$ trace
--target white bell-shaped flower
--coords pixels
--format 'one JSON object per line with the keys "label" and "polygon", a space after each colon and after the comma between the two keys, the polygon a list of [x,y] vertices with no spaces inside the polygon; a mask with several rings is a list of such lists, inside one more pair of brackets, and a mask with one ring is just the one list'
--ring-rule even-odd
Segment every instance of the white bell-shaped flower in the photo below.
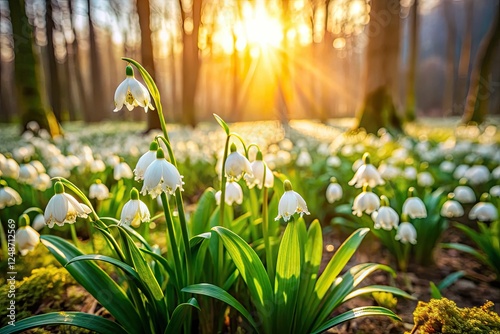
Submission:
{"label": "white bell-shaped flower", "polygon": [[306,150],[308,149],[302,149],[298,156],[296,160],[296,165],[299,167],[307,167],[311,165],[312,163],[312,159],[310,153]]}
{"label": "white bell-shaped flower", "polygon": [[5,209],[3,208],[21,204],[22,203],[22,199],[18,192],[12,188],[6,185],[8,184],[4,180],[0,180],[0,209]]}
{"label": "white bell-shaped flower", "polygon": [[465,171],[464,176],[468,181],[471,185],[477,185],[482,184],[488,182],[490,178],[490,174],[489,170],[486,166],[482,165],[473,165]]}
{"label": "white bell-shaped flower", "polygon": [[123,207],[121,213],[120,220],[120,224],[127,225],[135,227],[139,226],[141,222],[146,222],[150,220],[150,213],[148,208],[144,202],[139,199],[139,193],[136,188],[133,188],[130,193],[130,199]]}
{"label": "white bell-shaped flower", "polygon": [[481,201],[473,206],[469,213],[469,219],[473,220],[486,221],[494,221],[498,219],[498,209],[491,203],[487,201],[489,197],[488,193],[486,193],[481,196]]}
{"label": "white bell-shaped flower", "polygon": [[406,244],[408,243],[415,244],[417,243],[417,233],[415,228],[411,223],[407,222],[402,222],[399,226],[397,230],[397,233],[395,237],[395,240],[399,240],[401,243]]}
{"label": "white bell-shaped flower", "polygon": [[297,192],[293,191],[290,181],[285,180],[284,184],[284,188],[285,192],[280,199],[278,207],[278,216],[274,219],[278,221],[281,217],[286,222],[288,222],[294,213],[299,213],[301,217],[304,214],[310,215],[308,210],[307,205],[304,199]]}
{"label": "white bell-shaped flower", "polygon": [[109,198],[109,190],[105,184],[101,183],[102,182],[98,179],[95,183],[90,186],[89,193],[89,198],[94,199],[100,200],[101,201],[106,199]]}
{"label": "white bell-shaped flower", "polygon": [[352,207],[353,215],[360,217],[362,216],[364,211],[367,214],[371,214],[375,211],[379,209],[380,205],[380,201],[379,197],[370,190],[368,186],[365,185],[362,192],[354,199]]}
{"label": "white bell-shaped flower", "polygon": [[[251,163],[252,175],[249,174],[245,174],[244,178],[249,188],[256,186],[260,189],[262,189],[262,183],[267,188],[272,188],[274,185],[274,176],[272,172],[263,161],[262,152],[258,150],[256,160]],[[264,178],[264,169],[265,171],[265,181]]]}
{"label": "white bell-shaped flower", "polygon": [[44,213],[45,222],[51,229],[56,224],[61,227],[66,223],[73,224],[76,220],[77,217],[86,218],[89,212],[89,208],[80,203],[72,196],[64,192],[64,185],[60,182],[56,182],[54,187],[55,191],[55,195],[49,200]]}
{"label": "white bell-shaped flower", "polygon": [[404,168],[403,173],[404,177],[408,180],[415,180],[417,176],[417,171],[415,167],[413,166],[408,166]]}
{"label": "white bell-shaped flower", "polygon": [[45,219],[43,214],[38,214],[34,219],[32,224],[31,224],[33,228],[37,231],[39,231],[43,229],[46,225],[45,223]]}
{"label": "white bell-shaped flower", "polygon": [[156,160],[156,152],[158,149],[158,143],[154,140],[150,145],[149,151],[143,154],[139,159],[136,165],[136,167],[133,171],[135,175],[135,180],[138,181],[143,179],[144,178],[144,174],[147,168],[152,162]]}
{"label": "white bell-shaped flower", "polygon": [[30,226],[22,226],[16,231],[15,238],[19,250],[22,256],[28,255],[26,254],[33,250],[39,244],[40,240],[40,234],[34,229]]}
{"label": "white bell-shaped flower", "polygon": [[419,186],[424,187],[429,187],[433,185],[434,183],[434,179],[431,173],[430,173],[426,171],[419,173],[417,176],[417,182]]}
{"label": "white bell-shaped flower", "polygon": [[225,164],[225,174],[229,179],[234,181],[238,181],[244,173],[250,175],[248,176],[253,176],[252,166],[246,157],[240,154],[236,149],[236,145],[232,144],[231,147],[231,153],[227,157]]}
{"label": "white bell-shaped flower", "polygon": [[326,191],[326,198],[329,203],[333,203],[343,198],[343,190],[340,184],[337,183],[335,178],[332,177]]}
{"label": "white bell-shaped flower", "polygon": [[457,166],[454,171],[453,173],[453,177],[458,180],[464,177],[466,172],[469,168],[469,166],[465,164],[460,164],[462,165]]}
{"label": "white bell-shaped flower", "polygon": [[32,184],[33,188],[34,188],[40,191],[44,191],[51,187],[52,186],[52,182],[50,177],[48,174],[44,173],[40,173],[37,177]]}
{"label": "white bell-shaped flower", "polygon": [[447,160],[444,160],[439,166],[440,171],[446,173],[452,173],[455,169],[456,165],[451,161]]}
{"label": "white bell-shaped flower", "polygon": [[476,200],[476,196],[474,190],[468,186],[463,185],[459,185],[453,190],[455,200],[459,201],[460,203],[465,204],[474,203]]}
{"label": "white bell-shaped flower", "polygon": [[133,177],[133,173],[130,167],[126,162],[122,161],[114,167],[114,170],[113,175],[115,180],[119,180],[123,178],[128,179],[132,178]]}
{"label": "white bell-shaped flower", "polygon": [[418,218],[427,218],[427,211],[425,205],[421,199],[413,196],[414,188],[410,187],[408,191],[409,192],[409,196],[405,201],[403,205],[402,212],[403,215],[408,215],[411,219]]}
{"label": "white bell-shaped flower", "polygon": [[457,201],[453,199],[454,197],[453,193],[449,193],[451,194],[448,194],[448,199],[443,205],[441,208],[440,215],[444,217],[449,218],[460,217],[464,215],[464,210],[461,204]]}
{"label": "white bell-shaped flower", "polygon": [[391,230],[398,227],[399,221],[399,216],[393,208],[389,206],[389,201],[385,195],[381,195],[381,206],[378,210],[373,212],[371,217],[374,222],[374,228],[377,229],[383,228],[385,230]]}
{"label": "white bell-shaped flower", "polygon": [[163,192],[173,195],[178,187],[182,192],[182,186],[184,183],[180,174],[176,167],[165,159],[163,150],[159,148],[156,154],[156,160],[149,165],[144,174],[144,182],[141,192],[143,195],[150,194],[154,199]]}
{"label": "white bell-shaped flower", "polygon": [[380,175],[379,171],[370,163],[370,157],[368,153],[365,153],[363,157],[363,163],[356,172],[353,178],[349,182],[348,184],[357,188],[361,188],[366,184],[372,188],[373,188],[379,185],[384,185],[385,182]]}
{"label": "white bell-shaped flower", "polygon": [[489,192],[491,196],[498,197],[500,197],[500,185],[496,185],[492,187]]}
{"label": "white bell-shaped flower", "polygon": [[11,158],[7,158],[3,163],[1,167],[1,170],[3,177],[8,178],[16,179],[19,177],[20,167],[18,163],[13,159]]}
{"label": "white bell-shaped flower", "polygon": [[[231,204],[235,203],[239,205],[242,204],[243,200],[243,192],[241,186],[236,182],[232,181],[228,181],[227,183],[226,181],[225,198],[225,202],[229,205],[233,205]],[[219,201],[220,203],[220,199],[219,197]]]}
{"label": "white bell-shaped flower", "polygon": [[147,114],[148,109],[155,110],[151,103],[150,96],[148,89],[134,77],[133,68],[129,64],[126,68],[126,73],[127,77],[117,88],[114,95],[115,107],[114,112],[120,111],[125,103],[126,108],[130,111],[137,106],[143,107]]}

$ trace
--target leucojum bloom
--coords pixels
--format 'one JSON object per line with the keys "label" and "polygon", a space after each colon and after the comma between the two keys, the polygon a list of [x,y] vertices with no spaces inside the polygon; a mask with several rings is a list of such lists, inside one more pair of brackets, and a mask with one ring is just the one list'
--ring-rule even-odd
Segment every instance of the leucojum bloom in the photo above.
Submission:
{"label": "leucojum bloom", "polygon": [[307,205],[304,199],[297,192],[293,191],[290,181],[286,180],[284,182],[284,189],[285,191],[279,202],[278,209],[278,216],[274,219],[278,221],[281,217],[287,223],[295,213],[299,213],[301,217],[304,213],[308,215],[310,214],[308,210]]}
{"label": "leucojum bloom", "polygon": [[150,98],[149,92],[146,87],[135,78],[132,66],[128,65],[126,68],[126,74],[127,78],[116,88],[114,99],[115,103],[115,107],[114,112],[117,112],[122,109],[124,104],[130,112],[134,107],[139,106],[144,108],[147,113],[148,109],[155,110],[151,103]]}

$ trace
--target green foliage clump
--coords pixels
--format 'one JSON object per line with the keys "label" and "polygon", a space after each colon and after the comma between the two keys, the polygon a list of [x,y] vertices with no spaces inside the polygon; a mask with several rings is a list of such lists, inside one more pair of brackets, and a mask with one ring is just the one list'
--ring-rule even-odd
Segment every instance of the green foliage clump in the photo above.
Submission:
{"label": "green foliage clump", "polygon": [[415,327],[412,333],[418,328],[418,333],[466,334],[481,334],[485,333],[494,334],[500,334],[500,316],[492,310],[494,305],[491,301],[487,301],[482,307],[461,308],[457,307],[456,303],[443,297],[442,299],[432,299],[429,303],[419,302],[414,312],[414,317]]}
{"label": "green foliage clump", "polygon": [[[16,321],[29,317],[36,314],[65,310],[66,311],[74,310],[76,305],[81,305],[87,295],[83,289],[79,289],[76,282],[64,268],[57,268],[51,265],[43,268],[33,269],[30,277],[26,277],[21,281],[15,281],[15,291]],[[0,327],[6,326],[9,320],[7,314],[11,299],[7,297],[11,286],[8,282],[0,287],[0,296],[4,296],[0,300]]]}

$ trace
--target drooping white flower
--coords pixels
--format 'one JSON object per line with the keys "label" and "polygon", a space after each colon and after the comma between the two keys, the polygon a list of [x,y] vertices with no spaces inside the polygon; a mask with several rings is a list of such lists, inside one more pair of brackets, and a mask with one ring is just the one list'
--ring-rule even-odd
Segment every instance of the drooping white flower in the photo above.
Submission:
{"label": "drooping white flower", "polygon": [[[257,155],[256,160],[251,163],[252,175],[245,174],[244,178],[249,188],[256,186],[260,189],[262,189],[263,181],[266,188],[272,188],[274,185],[274,176],[272,172],[267,165],[263,162],[262,157],[262,152],[258,151]],[[264,178],[264,169],[265,171],[265,181]]]}
{"label": "drooping white flower", "polygon": [[241,186],[236,182],[232,181],[228,181],[227,183],[226,181],[225,198],[225,202],[229,205],[233,205],[231,204],[235,203],[239,205],[242,204],[243,200],[243,192]]}
{"label": "drooping white flower", "polygon": [[141,192],[144,195],[149,193],[154,199],[163,192],[173,195],[178,187],[182,191],[182,186],[184,183],[180,174],[176,167],[165,159],[163,150],[159,148],[156,154],[156,160],[151,163],[147,168],[144,174],[143,186]]}
{"label": "drooping white flower", "polygon": [[413,166],[406,166],[403,172],[404,176],[407,180],[415,180],[417,176],[417,171],[415,167]]}
{"label": "drooping white flower", "polygon": [[126,162],[122,161],[114,167],[114,170],[113,175],[115,180],[119,180],[123,178],[128,179],[132,178],[133,177],[133,173],[130,167]]}
{"label": "drooping white flower", "polygon": [[417,176],[417,182],[419,186],[424,187],[429,187],[433,185],[434,183],[434,179],[431,173],[430,173],[426,171],[419,173]]}
{"label": "drooping white flower", "polygon": [[38,174],[37,170],[36,169],[33,165],[29,164],[21,164],[19,170],[18,182],[29,184],[32,184],[33,182],[36,178]]}
{"label": "drooping white flower", "polygon": [[22,199],[18,192],[12,188],[6,185],[8,184],[4,180],[0,180],[0,209],[5,209],[3,208],[21,204],[22,203]]}
{"label": "drooping white flower", "polygon": [[299,167],[307,167],[311,165],[312,163],[312,159],[310,153],[306,150],[308,149],[302,149],[298,156],[296,161],[296,165]]}
{"label": "drooping white flower", "polygon": [[378,170],[382,178],[390,180],[395,179],[401,176],[402,171],[397,167],[391,164],[382,163],[378,168]]}
{"label": "drooping white flower", "polygon": [[61,227],[66,223],[73,224],[76,220],[77,217],[86,218],[90,208],[86,207],[81,203],[80,203],[72,196],[64,192],[64,187],[61,182],[57,182],[54,186],[55,194],[49,201],[44,213],[45,222],[51,229],[56,224]]}
{"label": "drooping white flower", "polygon": [[498,219],[498,210],[492,203],[485,201],[488,199],[489,195],[486,193],[481,196],[481,201],[473,206],[469,213],[469,219],[473,220],[486,221],[494,221]]}
{"label": "drooping white flower", "polygon": [[476,196],[472,188],[469,187],[464,185],[459,185],[453,190],[455,200],[456,200],[463,204],[474,203],[476,200]]}
{"label": "drooping white flower", "polygon": [[[96,173],[103,172],[106,168],[106,166],[104,162],[100,159],[95,159],[90,162],[90,170],[92,173]],[[116,169],[116,167],[120,164],[117,164],[114,169],[115,171]]]}
{"label": "drooping white flower", "polygon": [[239,153],[236,149],[236,145],[232,144],[231,147],[231,153],[227,157],[225,164],[225,174],[229,179],[234,181],[238,181],[244,173],[248,174],[249,176],[253,176],[252,168],[250,163],[247,158]]}
{"label": "drooping white flower", "polygon": [[32,184],[32,186],[36,189],[40,191],[44,191],[52,186],[52,182],[50,177],[48,174],[44,173],[40,173],[37,177]]}
{"label": "drooping white flower", "polygon": [[287,180],[285,180],[284,185],[284,189],[285,191],[283,195],[280,199],[278,207],[278,216],[274,219],[278,221],[281,217],[287,223],[294,214],[299,213],[301,217],[304,214],[310,215],[308,210],[307,205],[304,199],[297,192],[293,191],[291,183]]}
{"label": "drooping white flower", "polygon": [[326,163],[328,166],[335,167],[339,167],[342,163],[341,159],[337,156],[331,156],[327,159]]}
{"label": "drooping white flower", "polygon": [[38,214],[34,219],[32,224],[31,224],[33,228],[37,231],[39,231],[45,227],[46,226],[45,221],[44,215],[42,214]]}
{"label": "drooping white flower", "polygon": [[454,171],[453,173],[453,177],[458,180],[464,177],[464,176],[466,172],[469,168],[469,166],[465,164],[460,164],[462,165],[457,166]]}
{"label": "drooping white flower", "polygon": [[360,217],[364,214],[362,213],[370,214],[379,209],[380,205],[380,200],[378,196],[372,192],[365,186],[362,192],[354,199],[352,207],[353,215]]}
{"label": "drooping white flower", "polygon": [[368,153],[364,153],[363,160],[364,164],[359,167],[356,172],[353,178],[349,182],[348,184],[357,188],[361,188],[362,186],[366,184],[372,188],[373,188],[379,185],[384,185],[385,182],[380,175],[379,171],[370,163],[370,157]]}
{"label": "drooping white flower", "polygon": [[16,232],[15,237],[18,248],[22,256],[25,256],[29,252],[33,250],[39,244],[40,240],[40,234],[34,229],[30,226],[21,226]]}
{"label": "drooping white flower", "polygon": [[32,160],[31,162],[30,160],[30,165],[31,165],[36,169],[37,173],[45,173],[46,171],[46,169],[42,163],[38,160]]}
{"label": "drooping white flower", "polygon": [[[491,174],[493,178],[497,180],[500,179],[500,166],[497,166],[496,168],[492,170]],[[500,152],[500,151],[496,151],[499,152]]]}
{"label": "drooping white flower", "polygon": [[141,222],[145,222],[150,220],[150,213],[148,208],[144,202],[139,199],[139,193],[136,188],[133,188],[130,193],[130,199],[123,207],[121,213],[120,220],[120,224],[128,225],[132,225],[134,227],[138,227]]}
{"label": "drooping white flower", "polygon": [[19,175],[19,169],[20,169],[19,165],[15,160],[11,158],[7,158],[3,163],[1,167],[1,172],[2,170],[3,177],[8,178],[17,179]]}
{"label": "drooping white flower", "polygon": [[426,218],[427,216],[427,211],[425,205],[421,199],[413,196],[414,188],[410,187],[408,193],[409,191],[409,196],[405,201],[403,205],[402,212],[403,215],[408,215],[411,219],[418,218]]}
{"label": "drooping white flower", "polygon": [[443,160],[439,167],[440,171],[444,172],[445,173],[452,173],[455,169],[456,165],[451,161],[447,160]]}
{"label": "drooping white flower", "polygon": [[491,196],[500,197],[500,185],[496,185],[491,188],[490,189],[489,194],[490,192]]}
{"label": "drooping white flower", "polygon": [[415,228],[411,223],[407,222],[402,222],[399,226],[397,230],[397,233],[394,240],[398,240],[404,244],[410,243],[412,244],[416,244],[417,242],[417,233]]}
{"label": "drooping white flower", "polygon": [[95,183],[90,186],[89,193],[89,198],[94,199],[100,200],[101,201],[106,199],[109,198],[109,190],[105,184],[101,183],[101,181],[96,179],[96,183]]}
{"label": "drooping white flower", "polygon": [[337,183],[335,178],[330,178],[330,183],[327,188],[326,193],[326,198],[329,203],[333,203],[341,199],[343,195],[343,190],[341,186]]}
{"label": "drooping white flower", "polygon": [[127,77],[117,88],[114,95],[115,107],[114,112],[120,111],[125,103],[126,108],[130,111],[137,106],[143,107],[147,114],[148,109],[154,110],[154,107],[152,106],[148,89],[134,77],[133,68],[129,64],[126,68],[126,73]]}
{"label": "drooping white flower", "polygon": [[448,218],[460,217],[464,215],[464,210],[461,204],[457,201],[453,199],[454,197],[453,193],[450,193],[448,196],[449,199],[444,203],[442,207],[440,212],[441,216]]}
{"label": "drooping white flower", "polygon": [[143,179],[144,178],[144,174],[147,168],[156,158],[156,152],[158,149],[158,143],[154,140],[150,145],[149,151],[143,154],[139,159],[136,165],[136,167],[133,171],[135,175],[135,180],[138,181]]}
{"label": "drooping white flower", "polygon": [[487,167],[483,165],[473,165],[465,171],[464,176],[468,181],[471,185],[477,185],[485,183],[489,181],[490,177],[490,173]]}
{"label": "drooping white flower", "polygon": [[389,206],[389,202],[386,196],[382,194],[381,199],[381,205],[378,211],[374,211],[371,215],[372,220],[374,221],[374,229],[378,229],[382,228],[386,230],[391,230],[398,227],[399,221],[399,216],[393,208]]}

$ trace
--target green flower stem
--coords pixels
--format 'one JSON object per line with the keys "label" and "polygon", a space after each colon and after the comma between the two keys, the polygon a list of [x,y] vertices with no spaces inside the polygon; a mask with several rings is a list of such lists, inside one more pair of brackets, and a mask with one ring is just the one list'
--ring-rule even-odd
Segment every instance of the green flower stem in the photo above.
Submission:
{"label": "green flower stem", "polygon": [[2,261],[6,259],[8,255],[7,238],[0,218],[0,241],[2,245],[2,253],[0,257],[0,258]]}
{"label": "green flower stem", "polygon": [[229,147],[231,134],[227,134],[226,141],[224,150],[222,167],[221,176],[221,192],[220,205],[219,214],[220,226],[224,226],[224,219],[225,199],[225,186],[227,179],[226,175],[225,174],[225,170],[226,160],[228,156]]}
{"label": "green flower stem", "polygon": [[72,240],[75,246],[75,247],[80,248],[79,245],[79,241],[77,235],[76,229],[74,224],[70,224],[70,228]]}
{"label": "green flower stem", "polygon": [[[269,235],[268,209],[268,190],[264,185],[263,189],[262,218],[262,229],[264,241],[266,257],[266,266],[268,275],[271,282],[274,282],[274,267],[272,249],[270,244]],[[265,178],[265,169],[264,171],[264,180]]]}
{"label": "green flower stem", "polygon": [[183,273],[183,269],[180,260],[179,250],[175,236],[173,221],[170,211],[168,200],[166,195],[163,191],[161,194],[161,198],[165,216],[167,225],[167,229],[170,241],[174,259],[175,267],[176,268],[175,272],[176,278],[175,278],[179,285],[177,288],[180,290],[184,285],[185,282],[183,278],[182,281],[179,276]]}

